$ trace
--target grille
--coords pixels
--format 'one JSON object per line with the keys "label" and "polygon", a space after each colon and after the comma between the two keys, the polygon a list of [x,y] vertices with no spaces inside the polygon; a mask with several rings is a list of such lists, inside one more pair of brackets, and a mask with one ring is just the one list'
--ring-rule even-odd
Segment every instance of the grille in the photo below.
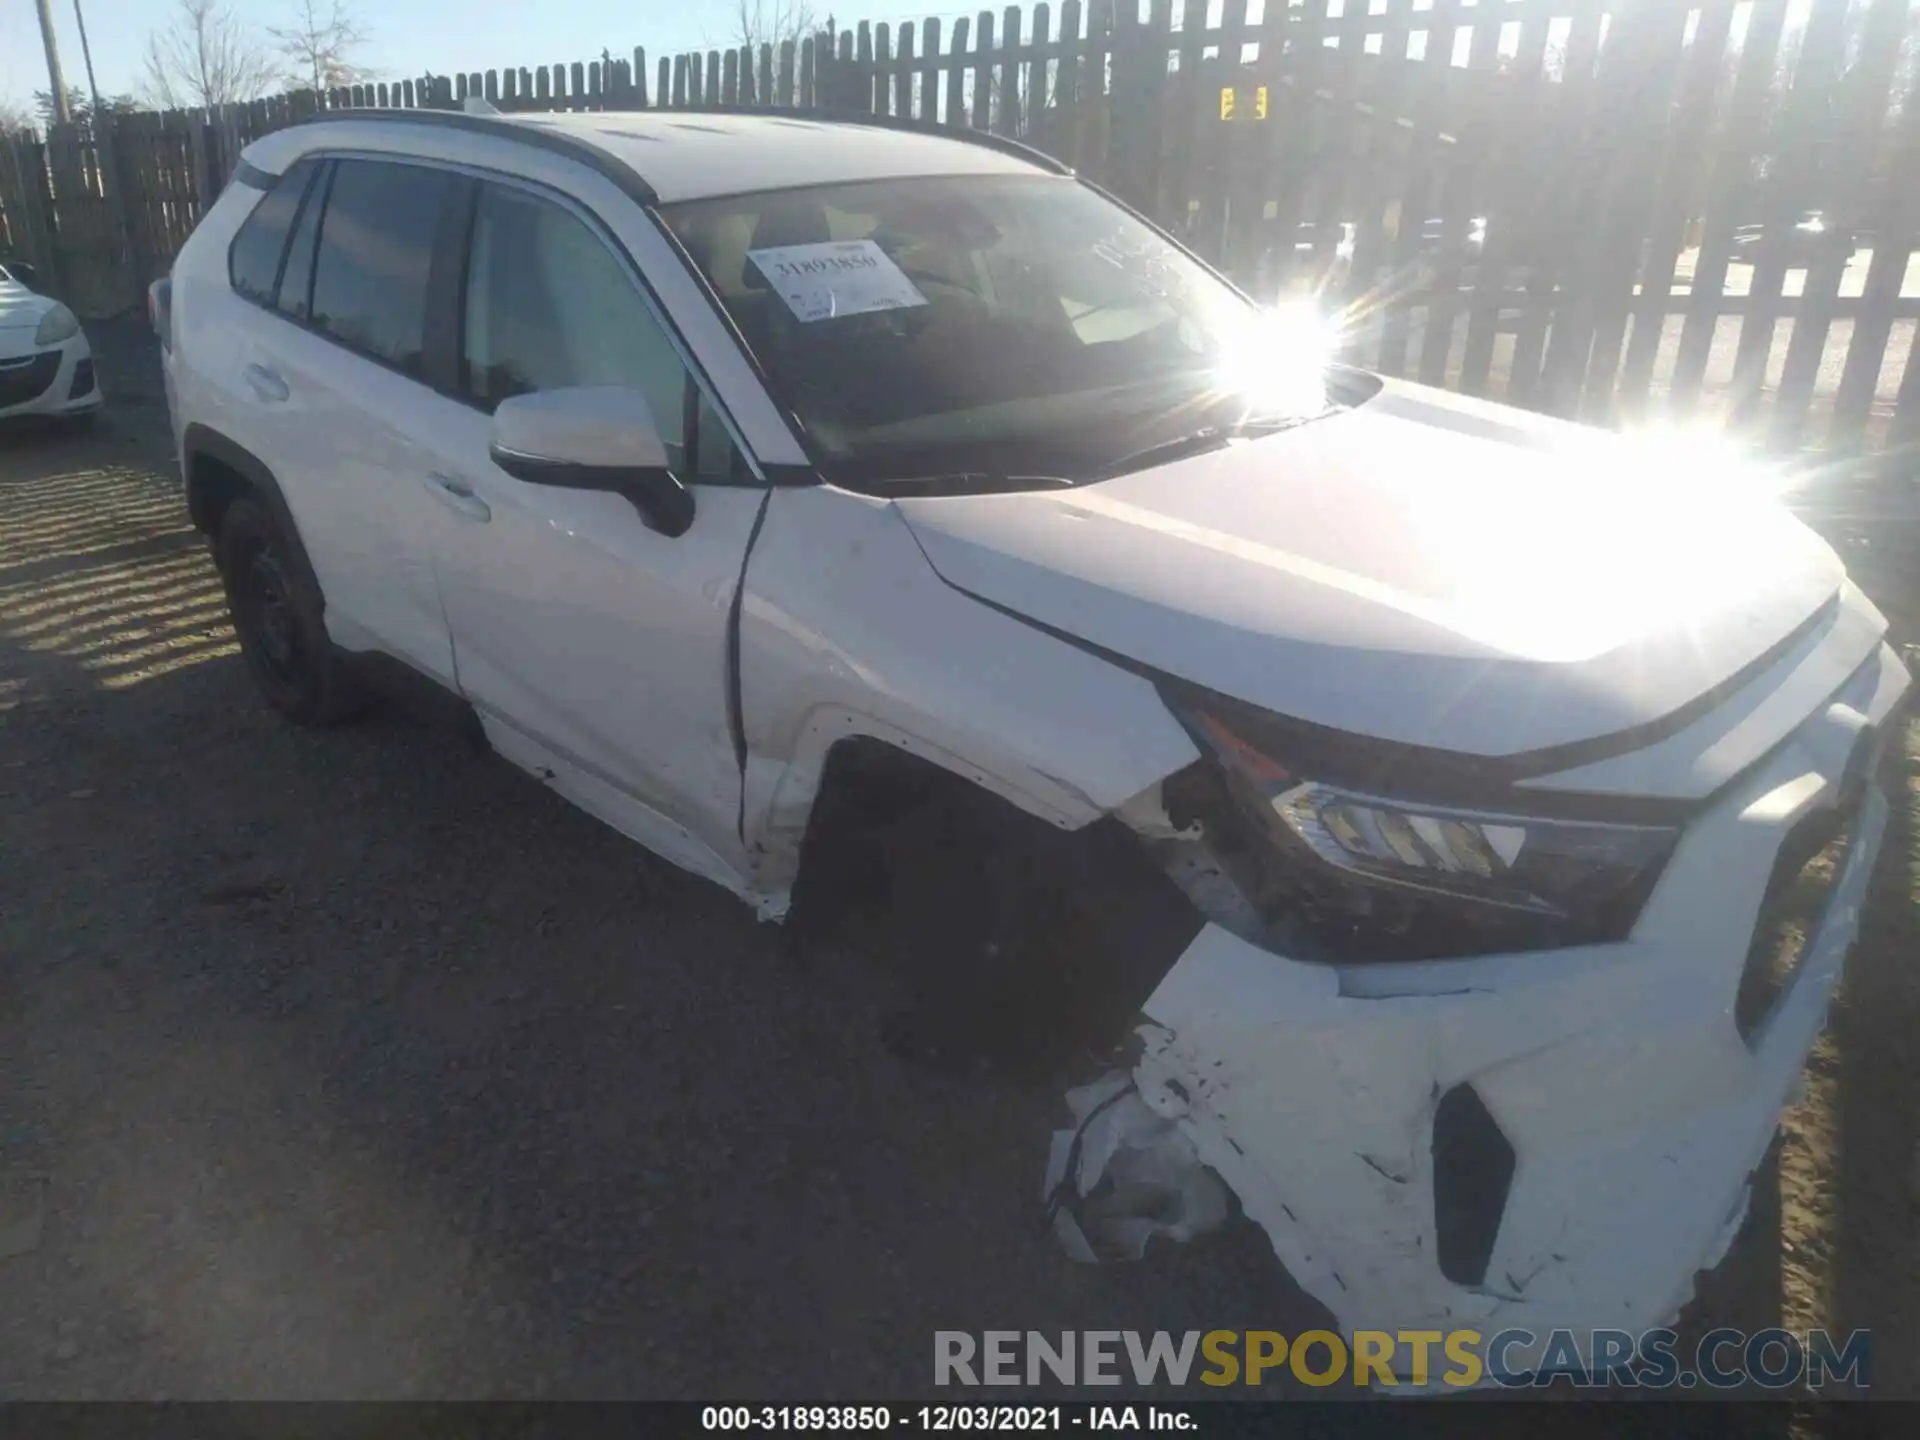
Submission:
{"label": "grille", "polygon": [[49,352],[35,356],[24,362],[0,362],[0,408],[21,404],[39,397],[51,384],[60,366],[61,352]]}

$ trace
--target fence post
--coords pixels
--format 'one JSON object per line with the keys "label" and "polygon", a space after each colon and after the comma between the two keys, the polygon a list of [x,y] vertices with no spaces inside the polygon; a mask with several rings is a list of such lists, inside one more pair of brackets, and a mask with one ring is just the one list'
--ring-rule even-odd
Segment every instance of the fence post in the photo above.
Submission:
{"label": "fence post", "polygon": [[[1126,3],[1114,9],[1112,33],[1112,83],[1107,112],[1112,184],[1122,198],[1151,214],[1156,199],[1158,160],[1167,118],[1165,111],[1166,80],[1171,41],[1171,0],[1153,0],[1149,23],[1143,26],[1136,6]],[[1182,229],[1185,216],[1155,216]]]}
{"label": "fence post", "polygon": [[863,20],[858,25],[855,71],[847,77],[846,102],[851,109],[868,114],[875,113],[874,94],[874,38],[871,23]]}
{"label": "fence post", "polygon": [[1599,59],[1596,103],[1582,145],[1602,156],[1598,186],[1591,194],[1595,217],[1568,273],[1568,292],[1562,296],[1553,319],[1539,397],[1548,413],[1605,419],[1610,412],[1628,309],[1640,259],[1640,243],[1661,155],[1668,106],[1680,57],[1685,12],[1659,0],[1639,0],[1624,13],[1616,15]]}
{"label": "fence post", "polygon": [[52,221],[52,213],[41,146],[33,141],[0,136],[0,157],[4,157],[4,166],[0,166],[0,192],[17,198],[18,212],[9,206],[9,223],[17,244],[24,238],[26,256],[47,278],[56,291],[65,291]]}
{"label": "fence post", "polygon": [[145,287],[149,280],[152,258],[147,252],[143,237],[131,223],[127,200],[128,187],[124,156],[118,141],[119,120],[110,112],[89,116],[96,149],[96,159],[112,226],[117,242],[118,255],[131,279],[134,293],[128,304],[137,307],[143,300]]}

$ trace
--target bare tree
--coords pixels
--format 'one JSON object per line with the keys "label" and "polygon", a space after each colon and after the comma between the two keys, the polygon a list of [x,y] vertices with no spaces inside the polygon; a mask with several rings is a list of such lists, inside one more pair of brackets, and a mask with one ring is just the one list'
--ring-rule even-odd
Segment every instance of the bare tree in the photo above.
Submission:
{"label": "bare tree", "polygon": [[317,91],[360,83],[372,77],[372,71],[353,62],[350,55],[370,38],[353,9],[343,0],[293,0],[289,26],[266,28],[279,52],[285,57],[294,83],[307,85]]}
{"label": "bare tree", "polygon": [[217,105],[254,99],[275,88],[283,77],[270,52],[255,37],[252,31],[218,0],[175,0],[175,12],[167,28],[150,33],[144,57],[144,97],[156,108],[166,109]]}
{"label": "bare tree", "polygon": [[11,102],[0,100],[0,138],[30,132],[34,127],[34,116],[25,108]]}
{"label": "bare tree", "polygon": [[737,0],[729,41],[736,45],[751,45],[756,51],[764,43],[778,48],[783,42],[792,41],[796,44],[818,28],[811,7],[803,0]]}

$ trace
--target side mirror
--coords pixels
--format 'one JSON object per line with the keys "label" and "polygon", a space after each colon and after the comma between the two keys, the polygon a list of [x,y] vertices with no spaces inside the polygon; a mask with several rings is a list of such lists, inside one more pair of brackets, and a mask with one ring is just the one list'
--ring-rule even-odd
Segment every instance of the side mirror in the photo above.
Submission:
{"label": "side mirror", "polygon": [[623,494],[650,527],[672,538],[688,531],[695,514],[694,496],[670,470],[666,448],[645,397],[637,390],[621,387],[574,387],[518,396],[502,401],[494,413],[490,437],[491,460],[509,475],[530,484]]}

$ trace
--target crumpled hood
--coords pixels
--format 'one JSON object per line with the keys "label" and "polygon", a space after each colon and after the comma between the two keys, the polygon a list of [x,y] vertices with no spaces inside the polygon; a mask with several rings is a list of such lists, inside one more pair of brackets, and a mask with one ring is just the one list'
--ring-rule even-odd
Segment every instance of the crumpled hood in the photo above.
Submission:
{"label": "crumpled hood", "polygon": [[28,290],[16,281],[0,281],[0,330],[36,328],[42,318],[57,302]]}
{"label": "crumpled hood", "polygon": [[1383,740],[1486,756],[1508,756],[1608,735],[1664,718],[1761,658],[1835,596],[1845,571],[1830,549],[1747,478],[1607,433],[1413,385],[1389,382],[1374,400],[1332,417],[1206,455],[1074,490],[897,501],[932,565],[949,584],[1006,610],[1157,670],[1297,719]]}

